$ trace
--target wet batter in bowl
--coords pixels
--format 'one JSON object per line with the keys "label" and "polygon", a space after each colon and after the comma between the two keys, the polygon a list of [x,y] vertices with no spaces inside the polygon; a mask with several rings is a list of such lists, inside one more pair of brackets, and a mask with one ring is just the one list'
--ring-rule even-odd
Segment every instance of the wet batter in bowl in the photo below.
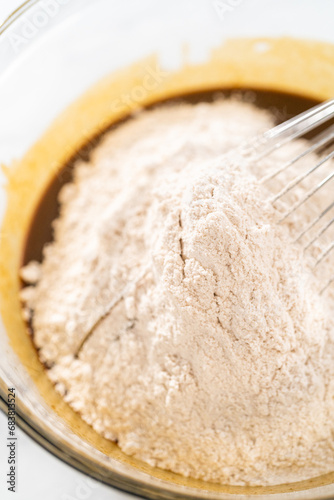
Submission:
{"label": "wet batter in bowl", "polygon": [[271,187],[260,186],[258,179],[306,147],[302,141],[295,142],[273,156],[255,165],[226,159],[225,154],[245,140],[273,126],[273,116],[251,105],[234,99],[194,105],[185,104],[146,111],[107,134],[86,161],[76,163],[73,182],[66,184],[60,192],[60,214],[54,224],[54,241],[45,247],[42,264],[34,262],[23,268],[22,277],[28,285],[22,292],[26,320],[31,322],[35,344],[53,382],[68,403],[100,434],[117,442],[125,452],[153,465],[196,478],[227,484],[273,484],[301,480],[333,470],[334,351],[333,290],[319,297],[322,275],[309,275],[312,262],[305,259],[300,248],[291,243],[293,234],[317,213],[321,200],[316,199],[287,224],[279,228],[276,222],[283,206],[274,209],[268,201]]}

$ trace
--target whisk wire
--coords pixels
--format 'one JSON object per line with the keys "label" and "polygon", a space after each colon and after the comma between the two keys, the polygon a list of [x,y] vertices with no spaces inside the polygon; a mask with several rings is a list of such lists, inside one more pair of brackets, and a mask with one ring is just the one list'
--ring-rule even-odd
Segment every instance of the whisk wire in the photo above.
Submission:
{"label": "whisk wire", "polygon": [[299,235],[295,240],[295,243],[301,242],[299,241],[318,223],[334,208],[334,200],[326,209],[321,212],[321,214],[312,221]]}
{"label": "whisk wire", "polygon": [[283,196],[288,193],[295,187],[308,177],[317,170],[324,164],[329,160],[334,157],[334,150],[314,166],[306,172],[300,175],[295,179],[289,183],[286,187],[273,197],[272,202],[274,203]]}
{"label": "whisk wire", "polygon": [[322,230],[320,230],[314,238],[305,246],[304,251],[306,251],[310,248],[311,248],[314,243],[319,240],[324,233],[334,224],[334,218],[332,218],[325,226]]}
{"label": "whisk wire", "polygon": [[[259,160],[296,138],[300,138],[309,132],[315,130],[329,120],[334,118],[334,98],[321,104],[275,127],[262,135],[256,138],[243,148],[243,152],[250,152],[252,159]],[[331,125],[324,131],[316,135],[309,147],[271,173],[261,179],[261,184],[270,181],[308,155],[312,153],[322,153],[324,156],[306,171],[298,175],[270,199],[273,205],[301,185],[308,178],[317,171],[326,163],[334,158],[334,147],[329,148],[334,140],[334,125]],[[317,181],[316,185],[310,189],[288,209],[277,223],[282,223],[334,179],[334,169],[324,177],[321,181]],[[304,237],[334,209],[334,200],[303,229],[295,241],[300,243]],[[308,250],[327,233],[334,223],[334,217],[332,217],[304,247],[304,251]],[[330,241],[329,245],[324,249],[314,264],[314,268],[325,262],[334,249],[334,241]],[[334,282],[334,275],[321,290],[320,294],[324,293]]]}
{"label": "whisk wire", "polygon": [[311,146],[303,152],[298,155],[292,160],[284,164],[284,165],[274,172],[269,174],[261,179],[260,183],[264,183],[273,179],[303,158],[309,154],[318,151],[322,148],[327,145],[334,140],[334,124],[327,130],[317,135],[312,146]]}
{"label": "whisk wire", "polygon": [[286,213],[279,221],[279,223],[281,223],[287,219],[293,213],[305,203],[330,181],[334,178],[334,172],[330,173],[326,178],[316,185],[316,187],[309,191],[308,192],[303,198],[293,205],[291,209],[288,211]]}

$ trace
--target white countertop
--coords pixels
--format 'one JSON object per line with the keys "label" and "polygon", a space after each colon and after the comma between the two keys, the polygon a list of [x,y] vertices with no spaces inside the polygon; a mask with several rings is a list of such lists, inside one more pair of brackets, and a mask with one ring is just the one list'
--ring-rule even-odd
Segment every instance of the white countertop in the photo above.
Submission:
{"label": "white countertop", "polygon": [[7,427],[7,418],[0,411],[0,500],[38,500],[42,499],[53,500],[128,500],[134,497],[108,487],[88,478],[49,453],[37,444],[22,431],[17,428],[17,490],[15,494],[7,490],[6,477],[8,469],[5,431]]}

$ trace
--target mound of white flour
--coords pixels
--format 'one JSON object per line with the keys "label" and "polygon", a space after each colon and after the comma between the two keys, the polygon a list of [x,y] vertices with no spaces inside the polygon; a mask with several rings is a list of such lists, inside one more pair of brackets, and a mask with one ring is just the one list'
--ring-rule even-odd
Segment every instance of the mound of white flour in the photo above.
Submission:
{"label": "mound of white flour", "polygon": [[319,297],[320,277],[310,278],[310,262],[303,260],[301,248],[291,243],[291,234],[317,213],[317,200],[280,228],[276,222],[283,204],[275,210],[267,200],[270,192],[255,180],[306,146],[300,141],[252,167],[221,155],[255,134],[272,126],[272,117],[250,105],[232,100],[213,104],[183,105],[145,112],[108,134],[94,151],[90,161],[76,166],[74,181],[61,190],[61,214],[54,226],[55,241],[46,248],[42,265],[32,263],[21,272],[29,286],[22,291],[26,317],[32,315],[34,340],[42,360],[47,363],[49,376],[69,404],[102,435],[117,442],[123,451],[155,466],[204,480],[233,484],[271,484],[299,480],[334,470],[334,354],[333,295],[331,291]]}

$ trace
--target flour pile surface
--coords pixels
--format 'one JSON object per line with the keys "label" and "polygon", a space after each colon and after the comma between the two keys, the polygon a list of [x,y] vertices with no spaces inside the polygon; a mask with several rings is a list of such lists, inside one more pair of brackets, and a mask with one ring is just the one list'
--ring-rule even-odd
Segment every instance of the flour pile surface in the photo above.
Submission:
{"label": "flour pile surface", "polygon": [[320,198],[280,228],[276,222],[283,204],[275,208],[267,201],[271,192],[256,180],[306,146],[301,142],[293,142],[287,149],[253,166],[223,154],[274,123],[271,116],[249,104],[230,100],[208,104],[172,106],[144,112],[106,136],[92,154],[90,161],[77,164],[74,181],[61,189],[61,213],[54,225],[55,241],[46,247],[42,264],[30,263],[21,273],[29,285],[22,292],[26,317],[31,317],[36,345],[52,380],[67,402],[100,434],[118,443],[122,450],[154,466],[204,480],[230,484],[272,484],[299,480],[334,470],[334,352],[333,295],[330,289],[322,298],[317,292],[321,277],[310,277],[310,263],[303,258],[301,249],[291,243],[291,234],[315,216]]}

